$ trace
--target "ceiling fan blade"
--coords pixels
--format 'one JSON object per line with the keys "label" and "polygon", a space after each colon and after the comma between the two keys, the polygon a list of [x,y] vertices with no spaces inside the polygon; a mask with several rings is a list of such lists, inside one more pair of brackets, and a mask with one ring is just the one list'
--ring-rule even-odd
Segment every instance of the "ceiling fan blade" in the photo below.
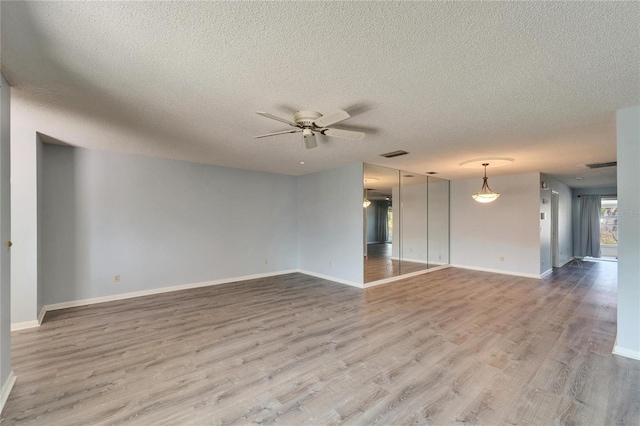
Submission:
{"label": "ceiling fan blade", "polygon": [[252,138],[262,138],[277,135],[285,134],[302,132],[301,128],[296,130],[290,130],[272,133],[255,136]]}
{"label": "ceiling fan blade", "polygon": [[262,116],[288,124],[294,127],[298,127],[299,126],[295,123],[291,121],[281,118],[265,112],[258,111],[257,114],[261,115]]}
{"label": "ceiling fan blade", "polygon": [[307,149],[311,149],[317,147],[317,143],[315,135],[313,132],[309,131],[310,132],[304,132],[303,137],[305,146]]}
{"label": "ceiling fan blade", "polygon": [[322,131],[323,135],[341,138],[360,140],[364,138],[366,134],[363,132],[350,131],[346,130],[334,129],[327,129]]}
{"label": "ceiling fan blade", "polygon": [[318,127],[327,127],[331,125],[344,120],[351,116],[345,111],[337,109],[316,119],[313,124]]}

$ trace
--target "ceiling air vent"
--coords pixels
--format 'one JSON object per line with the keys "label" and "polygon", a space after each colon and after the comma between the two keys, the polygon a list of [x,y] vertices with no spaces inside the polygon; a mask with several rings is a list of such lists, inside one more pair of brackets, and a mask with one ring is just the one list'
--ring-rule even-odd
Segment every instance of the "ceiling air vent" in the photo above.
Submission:
{"label": "ceiling air vent", "polygon": [[388,158],[391,158],[408,154],[409,153],[403,150],[397,150],[399,151],[388,152],[390,153],[381,154],[381,156]]}
{"label": "ceiling air vent", "polygon": [[617,161],[613,161],[611,162],[587,164],[585,166],[591,169],[596,169],[609,167],[613,167],[617,166]]}

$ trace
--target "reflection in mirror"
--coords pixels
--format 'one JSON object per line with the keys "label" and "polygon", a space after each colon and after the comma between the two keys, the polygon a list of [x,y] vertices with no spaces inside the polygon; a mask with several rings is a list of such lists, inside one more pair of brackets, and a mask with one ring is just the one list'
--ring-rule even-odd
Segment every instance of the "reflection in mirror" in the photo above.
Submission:
{"label": "reflection in mirror", "polygon": [[429,176],[368,164],[364,164],[364,199],[371,202],[364,207],[364,252],[365,260],[364,282],[367,283],[449,264],[449,181]]}
{"label": "reflection in mirror", "polygon": [[400,269],[402,274],[420,271],[429,268],[428,245],[428,177],[401,170],[400,177],[400,228],[401,232],[398,256],[400,260]]}
{"label": "reflection in mirror", "polygon": [[399,170],[368,164],[364,165],[364,184],[366,197],[371,203],[364,210],[365,237],[364,252],[364,279],[365,283],[379,280],[396,276],[400,274],[398,258],[392,259],[392,253],[397,250],[397,227],[394,215],[395,211],[393,193],[399,186]]}
{"label": "reflection in mirror", "polygon": [[430,176],[428,178],[428,213],[429,217],[428,222],[428,231],[429,235],[428,244],[429,262],[430,266],[439,266],[449,264],[449,214],[449,201],[450,185],[448,180],[441,179]]}

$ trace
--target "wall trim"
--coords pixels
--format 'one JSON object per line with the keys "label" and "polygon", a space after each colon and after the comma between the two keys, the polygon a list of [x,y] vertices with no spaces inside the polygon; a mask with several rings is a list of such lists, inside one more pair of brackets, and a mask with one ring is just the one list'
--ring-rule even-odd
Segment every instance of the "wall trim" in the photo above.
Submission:
{"label": "wall trim", "polygon": [[345,280],[331,276],[313,272],[305,270],[299,269],[294,272],[297,272],[319,278],[351,286],[356,287],[361,289],[363,288],[363,284],[356,283],[351,281]]}
{"label": "wall trim", "polygon": [[452,265],[444,264],[446,265],[439,266],[432,268],[424,270],[396,276],[388,278],[367,283],[364,284],[364,289],[368,288],[389,283],[413,277],[440,270],[449,268]]}
{"label": "wall trim", "polygon": [[46,314],[47,310],[45,306],[43,306],[37,318],[38,324],[39,325],[41,325],[43,321]]}
{"label": "wall trim", "polygon": [[41,324],[36,320],[32,320],[30,321],[20,322],[11,324],[11,329],[12,333],[14,331],[27,329],[34,328],[38,327]]}
{"label": "wall trim", "polygon": [[575,259],[574,257],[570,257],[560,263],[557,267],[558,268],[562,267],[569,263]]}
{"label": "wall trim", "polygon": [[553,270],[554,269],[548,269],[548,270],[541,274],[540,277],[540,278],[544,278],[552,274]]}
{"label": "wall trim", "polygon": [[617,338],[616,338],[613,349],[612,353],[615,355],[621,356],[629,358],[636,360],[640,360],[640,351],[633,350],[625,348],[618,346],[617,342]]}
{"label": "wall trim", "polygon": [[38,316],[38,320],[21,323],[12,324],[12,331],[27,328],[38,327],[45,316],[47,312],[56,310],[102,303],[152,295],[184,290],[250,280],[288,274],[298,272],[297,270],[285,270],[279,271],[228,278],[203,282],[164,287],[134,292],[124,293],[114,295],[64,302],[45,305]]}
{"label": "wall trim", "polygon": [[542,277],[538,274],[521,273],[519,272],[507,271],[495,269],[470,266],[466,265],[452,264],[451,267],[465,269],[474,270],[484,272],[496,273],[500,274],[516,276],[530,278],[540,279]]}
{"label": "wall trim", "polygon": [[448,268],[455,265],[446,264],[437,267],[372,282],[366,284],[362,284],[342,279],[327,275],[301,269],[287,270],[222,279],[197,283],[179,285],[113,295],[44,305],[39,314],[37,320],[35,320],[11,324],[11,331],[15,331],[20,330],[39,327],[42,323],[47,312],[74,307],[90,305],[133,298],[210,286],[257,279],[293,273],[299,273],[362,289],[384,284]]}
{"label": "wall trim", "polygon": [[0,413],[2,412],[8,398],[17,378],[12,370],[2,387],[0,394]]}

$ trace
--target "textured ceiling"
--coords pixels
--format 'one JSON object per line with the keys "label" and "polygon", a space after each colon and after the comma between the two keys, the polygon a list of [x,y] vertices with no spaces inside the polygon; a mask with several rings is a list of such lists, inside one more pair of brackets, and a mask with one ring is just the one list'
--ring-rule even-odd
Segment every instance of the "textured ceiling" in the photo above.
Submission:
{"label": "textured ceiling", "polygon": [[[41,133],[71,145],[296,175],[362,161],[423,173],[434,170],[443,178],[479,177],[483,171],[459,167],[461,161],[484,157],[514,157],[515,163],[489,171],[489,175],[538,171],[564,176],[572,187],[615,184],[615,169],[588,171],[582,164],[616,160],[615,110],[640,104],[640,3],[636,2],[227,2],[1,2],[2,70],[12,87],[12,97]],[[316,150],[304,150],[300,133],[253,140],[254,135],[288,129],[254,113],[263,110],[289,119],[298,108],[327,112],[338,107],[352,114],[342,128],[368,132],[363,141],[322,137]],[[387,160],[378,155],[401,148],[411,154]]]}

